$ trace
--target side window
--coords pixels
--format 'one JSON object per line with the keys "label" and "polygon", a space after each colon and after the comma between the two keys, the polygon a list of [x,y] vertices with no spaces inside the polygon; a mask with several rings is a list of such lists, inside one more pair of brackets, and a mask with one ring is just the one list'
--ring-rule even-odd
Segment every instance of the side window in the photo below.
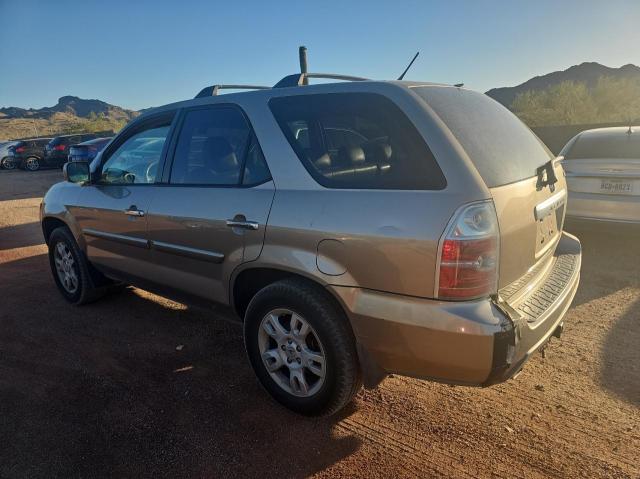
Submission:
{"label": "side window", "polygon": [[271,179],[271,175],[262,152],[255,136],[253,136],[247,155],[244,171],[243,180],[243,185],[257,185]]}
{"label": "side window", "polygon": [[435,190],[446,187],[446,180],[435,158],[422,137],[400,108],[383,95],[368,93],[337,93],[333,94],[302,95],[274,98],[268,104],[277,122],[296,153],[308,171],[321,185],[331,188]]}
{"label": "side window", "polygon": [[155,182],[162,151],[170,128],[170,120],[166,123],[160,125],[156,124],[152,127],[138,131],[123,142],[109,157],[103,164],[100,184],[147,184]]}
{"label": "side window", "polygon": [[238,109],[233,107],[221,106],[192,110],[186,112],[176,147],[170,178],[170,184],[211,185],[227,186],[258,183],[254,179],[264,178],[266,166],[260,149],[245,118]]}

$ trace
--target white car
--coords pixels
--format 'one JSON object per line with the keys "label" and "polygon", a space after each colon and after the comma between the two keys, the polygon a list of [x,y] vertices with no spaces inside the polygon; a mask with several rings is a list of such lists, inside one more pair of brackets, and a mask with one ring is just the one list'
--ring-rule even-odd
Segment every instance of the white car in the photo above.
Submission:
{"label": "white car", "polygon": [[569,194],[567,220],[608,221],[626,223],[640,223],[640,127],[611,127],[583,131],[570,140],[560,153],[566,176]]}

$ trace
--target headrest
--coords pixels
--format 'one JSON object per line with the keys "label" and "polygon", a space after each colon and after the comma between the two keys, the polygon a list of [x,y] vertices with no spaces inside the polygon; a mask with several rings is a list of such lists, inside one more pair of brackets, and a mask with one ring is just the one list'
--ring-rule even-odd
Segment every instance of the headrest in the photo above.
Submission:
{"label": "headrest", "polygon": [[365,162],[365,154],[362,148],[358,146],[343,146],[339,148],[337,161],[340,166],[344,166],[348,167],[357,165]]}
{"label": "headrest", "polygon": [[235,153],[228,140],[222,137],[211,137],[206,140],[203,146],[202,154],[205,163],[207,167],[219,173],[222,173],[237,170],[239,165]]}
{"label": "headrest", "polygon": [[387,163],[391,158],[393,152],[391,146],[387,143],[374,142],[364,145],[365,150],[367,159],[379,163]]}
{"label": "headrest", "polygon": [[330,168],[332,164],[330,156],[326,153],[324,153],[324,154],[315,160],[313,162],[314,166],[319,169],[325,169]]}

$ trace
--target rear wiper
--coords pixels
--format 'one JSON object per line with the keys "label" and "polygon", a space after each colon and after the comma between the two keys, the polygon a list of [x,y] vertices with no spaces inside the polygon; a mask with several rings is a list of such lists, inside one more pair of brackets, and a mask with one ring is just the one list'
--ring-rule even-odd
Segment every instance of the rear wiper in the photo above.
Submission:
{"label": "rear wiper", "polygon": [[556,188],[553,186],[558,180],[553,167],[553,159],[536,169],[537,179],[536,188],[539,190],[543,188],[548,185],[552,191]]}

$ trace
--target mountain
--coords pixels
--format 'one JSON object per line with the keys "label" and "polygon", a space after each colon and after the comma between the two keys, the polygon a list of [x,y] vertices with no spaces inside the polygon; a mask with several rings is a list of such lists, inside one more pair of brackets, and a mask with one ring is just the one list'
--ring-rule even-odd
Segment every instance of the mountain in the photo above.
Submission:
{"label": "mountain", "polygon": [[45,107],[38,109],[26,109],[15,107],[0,108],[0,117],[9,119],[16,118],[34,118],[49,119],[56,113],[68,113],[81,118],[89,118],[91,114],[98,115],[102,114],[114,118],[125,118],[129,120],[136,116],[137,112],[109,104],[100,100],[91,99],[89,100],[73,96],[64,96],[59,99],[57,105],[50,107]]}
{"label": "mountain", "polygon": [[59,99],[57,104],[51,107],[45,107],[38,109],[27,109],[16,107],[10,107],[0,108],[0,139],[6,139],[23,138],[35,136],[55,136],[61,134],[91,131],[118,131],[129,121],[139,115],[139,112],[122,108],[96,99],[83,99],[73,96],[64,96]]}
{"label": "mountain", "polygon": [[640,67],[632,64],[628,64],[618,68],[611,68],[595,62],[585,62],[562,71],[558,71],[535,77],[519,85],[512,87],[504,87],[491,89],[485,93],[509,108],[518,94],[530,91],[537,92],[545,90],[550,87],[559,85],[566,81],[571,81],[585,84],[589,88],[593,88],[601,77],[609,77],[616,80],[627,79],[636,80],[640,80]]}

